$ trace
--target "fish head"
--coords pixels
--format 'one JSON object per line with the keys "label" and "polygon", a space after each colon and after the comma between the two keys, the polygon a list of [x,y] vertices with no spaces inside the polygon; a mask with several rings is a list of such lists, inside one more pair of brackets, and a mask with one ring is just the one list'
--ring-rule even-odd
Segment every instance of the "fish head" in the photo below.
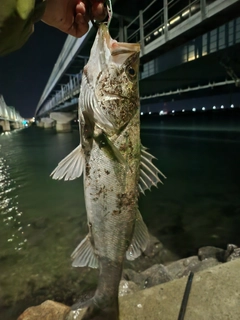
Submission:
{"label": "fish head", "polygon": [[[112,39],[109,33],[108,28],[105,24],[101,24],[92,48],[89,60],[84,70],[88,83],[94,91],[94,95],[97,102],[95,106],[97,112],[106,123],[111,123],[112,128],[118,130],[129,122],[140,108],[138,83],[139,67],[140,44],[136,43],[122,43]],[[105,124],[104,123],[99,123],[100,126]]]}

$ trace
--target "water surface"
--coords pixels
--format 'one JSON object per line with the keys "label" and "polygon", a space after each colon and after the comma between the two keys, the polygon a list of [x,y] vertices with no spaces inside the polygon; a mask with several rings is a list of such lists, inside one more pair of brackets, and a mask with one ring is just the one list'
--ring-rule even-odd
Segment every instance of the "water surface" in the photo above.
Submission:
{"label": "water surface", "polygon": [[[79,135],[76,129],[70,134],[58,134],[53,130],[31,127],[23,130],[17,130],[0,136],[0,237],[0,318],[7,320],[15,319],[24,308],[48,299],[52,299],[71,304],[78,290],[79,295],[94,288],[97,274],[85,269],[75,269],[71,267],[70,254],[87,232],[85,209],[83,195],[82,178],[69,182],[51,180],[49,175],[59,161],[78,145]],[[239,227],[240,223],[240,189],[239,185],[240,175],[240,136],[239,115],[231,116],[217,117],[156,118],[145,118],[142,122],[142,142],[158,160],[154,162],[167,177],[163,185],[146,192],[146,196],[141,196],[139,203],[141,213],[151,233],[160,239],[164,246],[180,257],[196,254],[199,247],[206,245],[219,246],[225,248],[228,243],[240,243]]]}

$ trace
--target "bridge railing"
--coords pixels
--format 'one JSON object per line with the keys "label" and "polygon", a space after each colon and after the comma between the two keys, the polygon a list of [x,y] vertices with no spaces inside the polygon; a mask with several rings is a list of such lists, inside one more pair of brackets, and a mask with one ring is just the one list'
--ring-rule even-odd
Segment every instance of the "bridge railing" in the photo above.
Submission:
{"label": "bridge railing", "polygon": [[[151,43],[157,38],[165,35],[167,41],[168,31],[176,27],[180,24],[193,16],[200,11],[204,13],[206,9],[206,6],[218,0],[189,0],[187,7],[186,2],[181,0],[163,0],[164,5],[162,8],[159,0],[153,0],[145,9],[140,11],[138,16],[126,26],[124,28],[124,41],[129,42],[140,42],[142,52],[144,52],[144,47]],[[80,73],[70,77],[70,81],[66,85],[62,85],[61,90],[55,94],[52,98],[45,103],[39,114],[52,110],[58,106],[65,103],[79,93],[81,80],[81,71]],[[136,29],[136,25],[140,26]]]}
{"label": "bridge railing", "polygon": [[2,95],[0,95],[0,120],[13,121],[17,122],[15,121],[21,122],[23,119],[20,115],[18,111],[16,111],[14,107],[8,106],[7,106],[5,101]]}

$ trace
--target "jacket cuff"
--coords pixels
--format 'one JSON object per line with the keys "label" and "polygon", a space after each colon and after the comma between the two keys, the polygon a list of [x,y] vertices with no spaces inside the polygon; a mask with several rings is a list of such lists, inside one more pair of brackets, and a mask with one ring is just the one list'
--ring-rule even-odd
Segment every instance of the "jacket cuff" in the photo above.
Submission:
{"label": "jacket cuff", "polygon": [[43,15],[46,8],[46,6],[47,0],[35,0],[35,6],[34,11],[32,17],[32,22],[35,23],[41,20],[41,18]]}

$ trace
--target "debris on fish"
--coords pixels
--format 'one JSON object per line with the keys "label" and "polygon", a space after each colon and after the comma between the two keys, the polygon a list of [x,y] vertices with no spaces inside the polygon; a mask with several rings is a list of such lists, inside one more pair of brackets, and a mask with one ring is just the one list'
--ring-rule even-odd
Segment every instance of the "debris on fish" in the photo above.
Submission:
{"label": "debris on fish", "polygon": [[89,60],[83,71],[78,112],[79,116],[80,142],[79,146],[60,162],[52,174],[53,179],[73,180],[83,174],[85,199],[89,232],[86,238],[82,240],[72,254],[74,268],[88,266],[94,268],[99,268],[99,277],[98,286],[94,296],[86,305],[75,304],[74,309],[81,307],[88,307],[83,319],[115,320],[119,319],[118,299],[118,290],[124,259],[134,260],[146,249],[149,239],[147,228],[138,209],[138,201],[139,193],[151,188],[161,182],[159,175],[165,177],[155,166],[152,162],[153,156],[141,145],[140,136],[140,105],[138,83],[140,44],[120,43],[112,39],[105,24],[100,24],[91,52]]}

